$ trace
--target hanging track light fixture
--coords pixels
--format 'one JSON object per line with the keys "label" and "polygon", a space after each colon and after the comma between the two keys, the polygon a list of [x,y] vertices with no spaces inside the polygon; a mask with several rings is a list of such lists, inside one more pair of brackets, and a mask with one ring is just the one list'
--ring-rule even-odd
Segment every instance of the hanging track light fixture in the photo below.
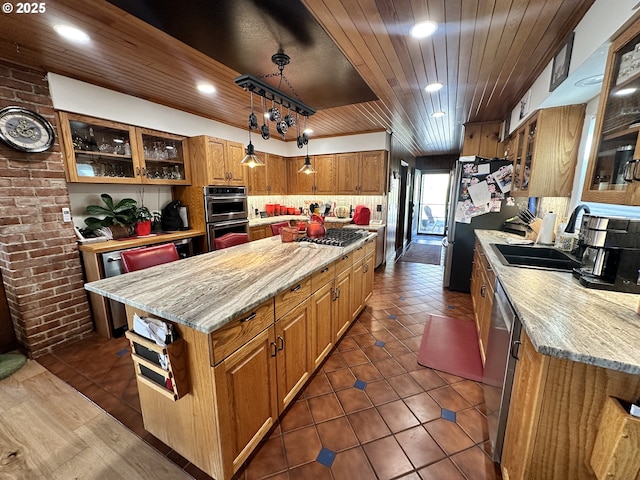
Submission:
{"label": "hanging track light fixture", "polygon": [[[265,101],[271,101],[272,107],[267,111],[269,120],[276,122],[276,130],[284,137],[288,129],[296,124],[296,119],[290,112],[294,112],[296,116],[301,115],[306,118],[316,113],[315,109],[305,104],[298,98],[294,88],[283,73],[284,67],[290,63],[290,57],[280,50],[270,58],[274,64],[278,67],[279,72],[256,77],[252,75],[245,74],[235,78],[234,81],[237,85],[246,90],[263,98],[263,111]],[[278,88],[271,86],[261,79],[279,76],[279,83]],[[294,96],[292,96],[280,90],[283,81],[287,84]],[[297,143],[299,148],[302,148],[305,143],[306,138],[300,138],[299,134]],[[282,118],[282,113],[286,109],[289,113]]]}

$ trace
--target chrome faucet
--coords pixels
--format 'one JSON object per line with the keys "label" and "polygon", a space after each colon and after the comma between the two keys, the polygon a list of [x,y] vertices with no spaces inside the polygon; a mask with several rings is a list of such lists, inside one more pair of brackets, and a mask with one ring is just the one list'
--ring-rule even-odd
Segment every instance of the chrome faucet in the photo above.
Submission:
{"label": "chrome faucet", "polygon": [[582,209],[586,214],[590,213],[590,210],[588,206],[583,204],[580,204],[575,208],[570,217],[564,232],[569,233],[574,233],[575,231],[576,221],[579,213]]}

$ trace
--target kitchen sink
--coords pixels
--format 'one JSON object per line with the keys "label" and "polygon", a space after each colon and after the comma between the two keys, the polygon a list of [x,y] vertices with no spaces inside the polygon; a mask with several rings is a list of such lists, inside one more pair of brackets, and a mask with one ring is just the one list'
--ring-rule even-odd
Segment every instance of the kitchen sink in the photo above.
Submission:
{"label": "kitchen sink", "polygon": [[491,247],[498,256],[503,265],[559,271],[571,271],[575,268],[579,268],[581,264],[575,257],[551,247],[544,247],[520,245],[502,244],[491,244]]}

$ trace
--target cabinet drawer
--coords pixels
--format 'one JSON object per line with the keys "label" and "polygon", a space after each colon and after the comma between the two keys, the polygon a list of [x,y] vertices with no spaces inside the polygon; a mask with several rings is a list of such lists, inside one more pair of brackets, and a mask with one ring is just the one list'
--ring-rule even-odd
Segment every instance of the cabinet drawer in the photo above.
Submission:
{"label": "cabinet drawer", "polygon": [[376,241],[372,240],[368,240],[365,244],[365,256],[368,256],[375,253],[376,247]]}
{"label": "cabinet drawer", "polygon": [[325,285],[332,280],[335,276],[335,264],[333,263],[326,266],[322,269],[313,273],[311,277],[311,288],[313,292],[317,291],[320,288]]}
{"label": "cabinet drawer", "polygon": [[356,263],[361,260],[365,257],[365,248],[366,250],[365,244],[363,244],[358,247],[352,251],[350,252],[352,257],[352,263]]}
{"label": "cabinet drawer", "polygon": [[290,310],[301,302],[311,294],[311,276],[310,276],[277,295],[275,299],[275,318],[279,319]]}
{"label": "cabinet drawer", "polygon": [[336,277],[342,273],[348,269],[353,265],[353,257],[351,252],[343,255],[335,262],[336,268]]}
{"label": "cabinet drawer", "polygon": [[263,330],[274,323],[274,309],[273,300],[270,299],[259,306],[236,319],[210,335],[210,347],[213,359],[213,366],[217,365],[229,355],[242,346]]}

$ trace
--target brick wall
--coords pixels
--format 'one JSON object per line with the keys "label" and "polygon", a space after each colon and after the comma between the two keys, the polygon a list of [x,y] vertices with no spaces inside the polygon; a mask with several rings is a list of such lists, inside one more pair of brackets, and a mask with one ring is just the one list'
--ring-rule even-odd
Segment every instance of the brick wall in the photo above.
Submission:
{"label": "brick wall", "polygon": [[56,142],[51,149],[42,153],[32,154],[16,151],[0,141],[0,266],[14,328],[18,341],[31,357],[37,357],[65,343],[82,338],[93,330],[87,296],[84,290],[81,264],[72,223],[62,223],[61,208],[70,206],[57,127],[45,72],[0,60],[0,109],[9,106],[20,106],[39,113],[52,123],[56,131]]}

